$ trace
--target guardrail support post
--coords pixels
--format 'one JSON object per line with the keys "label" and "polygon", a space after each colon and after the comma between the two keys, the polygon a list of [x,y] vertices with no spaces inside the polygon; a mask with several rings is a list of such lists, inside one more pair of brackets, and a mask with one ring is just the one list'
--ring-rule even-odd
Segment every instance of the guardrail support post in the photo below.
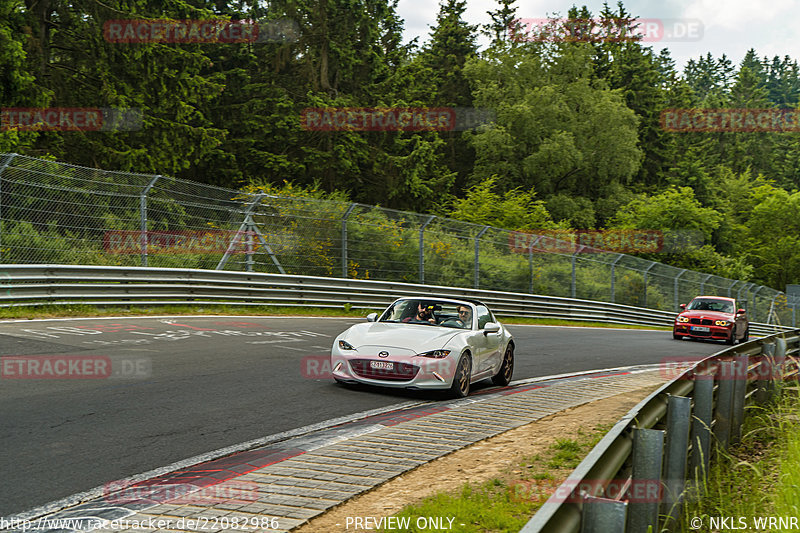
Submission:
{"label": "guardrail support post", "polygon": [[620,501],[586,496],[583,500],[582,514],[581,519],[581,533],[625,533],[626,509],[626,503]]}
{"label": "guardrail support post", "polygon": [[694,406],[691,431],[691,439],[692,449],[689,460],[689,470],[690,480],[693,484],[694,495],[700,497],[709,468],[713,403],[713,388],[714,384],[713,375],[702,374],[700,375],[694,374]]}
{"label": "guardrail support post", "polygon": [[479,257],[479,243],[480,239],[483,235],[489,228],[489,226],[484,226],[475,238],[475,261],[474,268],[475,266],[474,276],[474,288],[477,289],[479,288],[479,270],[480,266]]}
{"label": "guardrail support post", "polygon": [[774,381],[775,375],[775,349],[776,347],[774,343],[765,343],[762,347],[761,361],[757,368],[758,375],[755,398],[757,403],[764,404],[770,402],[773,397],[775,389],[775,385]]}
{"label": "guardrail support post", "polygon": [[341,237],[342,259],[342,278],[348,278],[348,261],[347,244],[348,240],[347,235],[347,220],[357,204],[353,202],[348,208],[342,218]]}
{"label": "guardrail support post", "polygon": [[658,430],[636,428],[633,433],[632,472],[631,492],[629,496],[626,531],[633,533],[647,532],[649,526],[655,531],[658,525],[659,504],[662,492],[661,481],[661,474],[664,446],[664,431]]}
{"label": "guardrail support post", "polygon": [[142,266],[148,266],[148,245],[147,224],[148,220],[147,215],[147,196],[149,192],[156,183],[162,176],[160,175],[155,175],[140,194],[140,236],[141,258]]}
{"label": "guardrail support post", "polygon": [[718,385],[718,389],[715,419],[716,423],[713,430],[715,438],[719,445],[723,449],[727,449],[729,442],[732,418],[732,408],[734,388],[733,378],[734,366],[734,361],[720,361],[715,379]]}
{"label": "guardrail support post", "polygon": [[775,354],[773,368],[774,376],[778,379],[784,380],[785,365],[787,348],[787,343],[785,339],[780,337],[776,339]]}
{"label": "guardrail support post", "polygon": [[744,408],[747,386],[749,359],[747,355],[737,356],[734,362],[734,385],[732,411],[731,433],[730,442],[735,443],[739,442],[741,435],[741,429],[744,418]]}
{"label": "guardrail support post", "polygon": [[691,398],[679,396],[670,396],[668,402],[666,428],[666,437],[664,474],[665,488],[663,502],[662,513],[665,517],[665,525],[670,526],[672,521],[676,521],[680,515],[682,501],[686,478],[687,459],[691,410]]}

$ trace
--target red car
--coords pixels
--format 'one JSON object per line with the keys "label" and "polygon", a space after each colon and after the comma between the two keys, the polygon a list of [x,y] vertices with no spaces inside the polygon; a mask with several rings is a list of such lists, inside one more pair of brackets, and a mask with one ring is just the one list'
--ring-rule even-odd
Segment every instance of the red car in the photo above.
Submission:
{"label": "red car", "polygon": [[698,296],[687,305],[681,304],[682,312],[676,317],[673,329],[673,339],[681,339],[685,337],[721,340],[725,340],[728,344],[733,344],[737,340],[744,342],[749,341],[749,322],[745,310],[737,307],[735,299],[731,298],[714,296]]}

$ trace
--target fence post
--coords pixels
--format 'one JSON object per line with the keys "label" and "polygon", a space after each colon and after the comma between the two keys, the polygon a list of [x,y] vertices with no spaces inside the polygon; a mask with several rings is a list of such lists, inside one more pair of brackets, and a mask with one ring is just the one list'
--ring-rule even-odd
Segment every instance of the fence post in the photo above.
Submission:
{"label": "fence post", "polygon": [[[704,296],[704,288],[705,284],[712,276],[712,274],[708,274],[701,282],[700,285],[700,290],[699,294]],[[729,295],[727,296],[730,296],[730,292],[729,290]]]}
{"label": "fence post", "polygon": [[681,504],[686,478],[687,458],[689,438],[689,425],[691,414],[691,397],[669,396],[667,412],[664,475],[665,484],[664,502],[662,512],[665,516],[665,525],[677,520],[680,515]]}
{"label": "fence post", "polygon": [[626,509],[627,504],[620,501],[589,496],[584,496],[581,517],[581,533],[625,533]]}
{"label": "fence post", "polygon": [[689,460],[689,469],[690,479],[694,484],[694,495],[700,497],[704,486],[703,482],[707,477],[710,461],[710,453],[713,401],[713,390],[714,382],[713,375],[705,374],[695,374],[693,395],[694,399],[694,408],[692,420],[691,435],[692,450]]}
{"label": "fence post", "polygon": [[533,294],[533,248],[539,241],[543,237],[539,234],[534,241],[530,243],[529,248],[529,266],[530,276],[529,293]]}
{"label": "fence post", "polygon": [[[728,287],[727,291],[728,293],[728,297],[732,297],[732,289],[736,284],[740,282],[740,280],[733,280],[733,284],[732,282]],[[737,299],[738,301],[738,296]]]}
{"label": "fence post", "polygon": [[645,270],[643,274],[644,288],[643,303],[642,307],[647,307],[647,287],[648,273],[650,269],[654,267],[656,263],[651,261],[651,265],[646,269]]}
{"label": "fence post", "polygon": [[162,176],[156,174],[144,188],[140,194],[140,238],[141,258],[142,266],[148,266],[148,245],[147,224],[148,220],[147,213],[147,196],[149,192],[156,183]]}
{"label": "fence post", "polygon": [[617,262],[624,257],[623,254],[618,254],[617,258],[612,262],[611,267],[611,276],[610,299],[611,303],[615,303],[615,267]]}
{"label": "fence post", "polygon": [[576,249],[573,253],[571,257],[571,298],[574,299],[576,298],[576,256],[578,252],[583,247]]}
{"label": "fence post", "polygon": [[674,309],[678,309],[679,303],[679,279],[688,269],[683,269],[674,279]]}
{"label": "fence post", "polygon": [[751,315],[753,321],[756,321],[756,298],[757,294],[765,287],[763,285],[759,285],[757,290],[752,294],[752,308],[750,313],[750,317]]}
{"label": "fence post", "polygon": [[6,154],[6,155],[3,161],[0,165],[0,263],[2,260],[2,250],[1,246],[2,238],[2,174],[12,161],[18,154],[14,153]]}
{"label": "fence post", "polygon": [[425,284],[424,275],[424,231],[426,227],[436,216],[430,215],[425,222],[421,225],[419,235],[419,284]]}
{"label": "fence post", "polygon": [[352,203],[348,208],[342,218],[341,238],[342,258],[342,278],[348,278],[347,231],[347,222],[348,218],[356,206],[356,203]]}
{"label": "fence post", "polygon": [[477,289],[479,288],[479,241],[481,237],[489,228],[489,226],[484,226],[475,238],[475,255],[474,266],[475,270],[474,275],[474,288]]}
{"label": "fence post", "polygon": [[263,197],[268,195],[265,193],[258,193],[245,211],[244,215],[244,220],[229,244],[223,256],[215,269],[220,270],[224,268],[233,250],[236,243],[240,237],[243,231],[249,229],[252,224],[251,215]]}
{"label": "fence post", "polygon": [[631,487],[634,492],[629,498],[627,522],[626,531],[639,533],[647,531],[650,526],[655,531],[658,525],[659,502],[662,491],[661,486],[661,478],[664,442],[664,431],[659,430],[635,428],[633,436]]}

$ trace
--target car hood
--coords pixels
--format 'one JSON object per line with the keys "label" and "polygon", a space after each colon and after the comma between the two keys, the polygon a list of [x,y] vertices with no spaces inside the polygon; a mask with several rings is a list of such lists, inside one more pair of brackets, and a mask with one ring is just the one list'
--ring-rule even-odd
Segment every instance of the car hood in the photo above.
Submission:
{"label": "car hood", "polygon": [[443,348],[454,337],[467,331],[422,324],[388,323],[366,323],[353,326],[339,337],[351,344],[357,351],[364,355],[383,350],[387,350],[393,355],[413,355],[427,351]]}
{"label": "car hood", "polygon": [[689,318],[706,318],[714,320],[727,320],[732,321],[734,318],[734,314],[715,311],[701,310],[691,310],[680,313],[680,315]]}

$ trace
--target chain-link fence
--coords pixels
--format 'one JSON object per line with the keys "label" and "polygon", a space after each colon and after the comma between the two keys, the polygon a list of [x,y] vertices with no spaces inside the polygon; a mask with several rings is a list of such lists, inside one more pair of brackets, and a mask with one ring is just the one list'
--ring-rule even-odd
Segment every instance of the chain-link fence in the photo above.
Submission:
{"label": "chain-link fence", "polygon": [[555,253],[539,246],[542,237],[443,218],[352,203],[275,196],[215,187],[165,176],[99,170],[13,154],[0,154],[0,263],[13,264],[38,263],[143,266],[239,270],[396,281],[530,293],[604,301],[671,311],[700,293],[734,297],[747,309],[751,320],[795,326],[797,301],[772,288],[674,267],[625,254],[608,252],[582,246]]}

